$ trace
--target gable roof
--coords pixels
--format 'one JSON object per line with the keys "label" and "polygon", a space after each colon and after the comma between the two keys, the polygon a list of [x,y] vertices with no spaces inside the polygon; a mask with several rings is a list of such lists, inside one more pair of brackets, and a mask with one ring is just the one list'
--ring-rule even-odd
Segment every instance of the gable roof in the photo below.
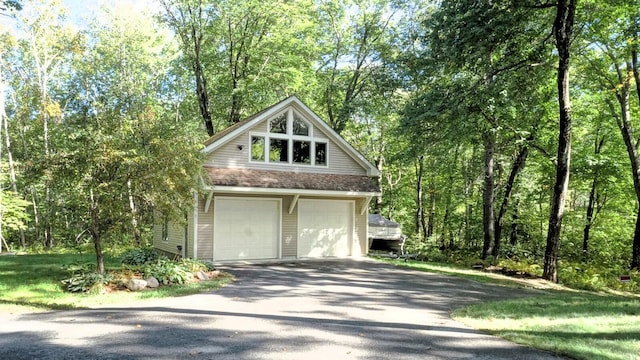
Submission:
{"label": "gable roof", "polygon": [[262,121],[266,120],[277,114],[288,107],[293,106],[306,120],[311,122],[315,126],[321,129],[327,136],[332,141],[366,170],[368,176],[380,176],[379,170],[359,152],[347,142],[299,99],[295,96],[291,96],[231,126],[207,139],[204,143],[205,147],[201,152],[208,154],[214,151],[227,143],[237,136],[251,128]]}

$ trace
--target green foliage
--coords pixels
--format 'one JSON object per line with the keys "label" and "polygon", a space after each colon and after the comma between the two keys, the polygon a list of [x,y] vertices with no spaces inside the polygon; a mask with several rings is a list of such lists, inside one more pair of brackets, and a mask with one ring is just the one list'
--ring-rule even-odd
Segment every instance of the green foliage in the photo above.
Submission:
{"label": "green foliage", "polygon": [[190,258],[182,258],[179,263],[181,267],[185,268],[192,273],[196,273],[197,272],[202,271],[206,272],[215,270],[213,263]]}
{"label": "green foliage", "polygon": [[145,277],[153,276],[161,283],[165,285],[176,284],[183,284],[193,279],[193,273],[191,270],[191,264],[185,264],[176,262],[164,257],[160,257],[159,259],[143,266],[142,270]]}
{"label": "green foliage", "polygon": [[141,248],[137,249],[132,249],[126,252],[122,256],[122,261],[121,261],[123,265],[131,265],[138,266],[153,262],[159,259],[160,256],[156,250],[152,248]]}
{"label": "green foliage", "polygon": [[62,266],[71,276],[61,281],[61,282],[65,291],[75,293],[81,292],[86,293],[98,293],[102,292],[107,284],[113,280],[113,276],[109,274],[101,274],[96,272],[95,264],[87,263],[72,263],[72,264]]}

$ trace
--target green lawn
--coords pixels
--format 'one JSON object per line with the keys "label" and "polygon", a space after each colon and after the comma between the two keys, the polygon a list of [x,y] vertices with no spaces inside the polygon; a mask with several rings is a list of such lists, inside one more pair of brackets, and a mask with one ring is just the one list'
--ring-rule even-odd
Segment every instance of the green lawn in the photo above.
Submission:
{"label": "green lawn", "polygon": [[[43,255],[0,255],[0,312],[19,312],[56,309],[64,309],[90,307],[136,301],[143,299],[184,295],[196,293],[206,290],[218,288],[232,281],[230,276],[221,277],[213,280],[193,283],[187,285],[163,287],[153,290],[138,292],[120,291],[104,294],[76,294],[64,292],[61,286],[61,280],[69,276],[62,265],[78,262],[94,263],[95,259],[93,255],[61,254],[45,254]],[[104,264],[108,271],[116,269],[120,267],[119,259],[107,257]]]}
{"label": "green lawn", "polygon": [[453,318],[470,326],[518,343],[554,352],[561,355],[577,359],[635,360],[640,358],[640,297],[630,294],[624,295],[602,294],[568,289],[540,280],[520,280],[444,264],[432,264],[412,261],[384,260],[399,266],[463,277],[488,283],[507,286],[544,288],[547,295],[496,302],[478,304],[457,310],[452,313]]}

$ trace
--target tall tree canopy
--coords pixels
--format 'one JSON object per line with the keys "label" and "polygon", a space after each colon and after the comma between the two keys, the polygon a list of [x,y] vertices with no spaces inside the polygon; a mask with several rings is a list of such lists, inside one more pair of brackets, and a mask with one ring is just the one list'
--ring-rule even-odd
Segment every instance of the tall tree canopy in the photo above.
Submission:
{"label": "tall tree canopy", "polygon": [[380,169],[381,194],[369,209],[400,222],[415,249],[431,256],[469,256],[484,264],[511,261],[535,265],[544,277],[558,282],[564,276],[594,277],[640,268],[640,164],[637,136],[640,84],[637,52],[640,17],[635,0],[593,1],[483,0],[479,1],[379,0],[264,1],[156,0],[157,7],[132,8],[127,1],[105,2],[86,26],[58,0],[1,1],[0,83],[3,87],[0,117],[0,205],[0,232],[9,246],[33,249],[93,245],[100,261],[103,248],[116,244],[148,244],[155,211],[179,220],[193,202],[193,191],[198,189],[199,150],[205,138],[294,93]]}

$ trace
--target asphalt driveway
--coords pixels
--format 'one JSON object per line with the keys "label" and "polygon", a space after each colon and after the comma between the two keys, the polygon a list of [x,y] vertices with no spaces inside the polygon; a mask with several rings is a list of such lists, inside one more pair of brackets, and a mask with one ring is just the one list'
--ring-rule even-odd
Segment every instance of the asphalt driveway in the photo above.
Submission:
{"label": "asphalt driveway", "polygon": [[448,315],[452,309],[480,301],[531,295],[523,291],[480,284],[472,281],[402,269],[368,260],[332,260],[261,265],[236,265],[223,268],[237,277],[235,283],[217,291],[184,297],[140,302],[132,306],[14,315],[0,315],[0,359],[330,359],[559,359],[551,354],[520,346],[470,329],[450,319]]}

